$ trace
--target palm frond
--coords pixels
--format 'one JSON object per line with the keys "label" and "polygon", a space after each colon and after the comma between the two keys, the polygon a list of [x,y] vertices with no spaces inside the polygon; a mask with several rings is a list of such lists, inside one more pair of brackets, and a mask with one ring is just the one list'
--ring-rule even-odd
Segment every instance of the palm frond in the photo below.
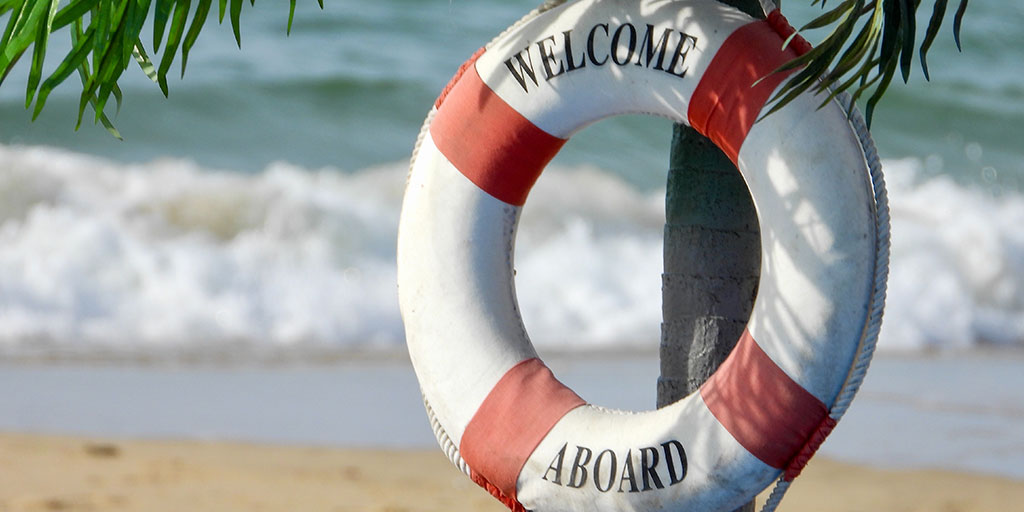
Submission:
{"label": "palm frond", "polygon": [[[181,75],[184,76],[189,54],[205,25],[214,0],[0,0],[0,22],[4,28],[0,41],[0,86],[20,59],[31,48],[31,61],[26,88],[26,108],[33,109],[33,119],[38,117],[52,91],[77,71],[82,85],[76,129],[80,125],[87,105],[93,107],[95,120],[116,136],[120,136],[105,112],[108,101],[113,95],[119,111],[123,96],[117,82],[133,61],[158,85],[165,96],[169,94],[167,75],[180,51],[181,57]],[[64,31],[71,40],[71,48],[44,80],[43,69],[50,36]],[[230,0],[230,24],[237,43],[241,47],[241,25],[242,0]],[[151,20],[153,28],[151,36],[154,60],[146,53],[142,31],[146,20]],[[296,0],[290,0],[286,31],[290,32],[296,4]],[[219,0],[218,23],[222,22],[229,0]],[[317,0],[322,10],[323,0]]]}
{"label": "palm frond", "polygon": [[[800,32],[832,26],[832,31],[813,51],[782,66],[779,70],[799,68],[804,69],[791,77],[773,99],[772,111],[777,110],[793,99],[797,93],[811,88],[820,93],[828,91],[826,103],[841,92],[850,91],[855,100],[870,92],[865,108],[865,115],[869,127],[876,107],[898,70],[905,83],[909,80],[915,52],[918,10],[922,0],[875,0],[869,3],[864,0],[845,0],[803,26]],[[948,0],[934,0],[929,21],[917,53],[925,79],[930,80],[927,56],[945,17]],[[960,31],[969,0],[961,0],[954,16],[952,31],[957,47],[961,48]],[[820,4],[824,9],[826,0],[814,0],[812,4]]]}

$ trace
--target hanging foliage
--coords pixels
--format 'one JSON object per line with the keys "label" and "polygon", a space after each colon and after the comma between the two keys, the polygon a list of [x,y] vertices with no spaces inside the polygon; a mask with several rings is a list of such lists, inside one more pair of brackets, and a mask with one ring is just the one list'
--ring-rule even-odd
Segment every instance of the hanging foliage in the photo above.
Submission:
{"label": "hanging foliage", "polygon": [[[6,25],[0,43],[0,86],[4,82],[14,65],[31,50],[31,65],[27,82],[26,108],[33,108],[33,120],[39,115],[53,89],[77,71],[82,85],[76,129],[80,125],[87,106],[92,106],[96,121],[102,123],[114,136],[121,137],[106,114],[108,101],[113,96],[118,110],[123,97],[117,83],[124,71],[135,62],[157,84],[164,95],[168,94],[167,76],[177,55],[181,54],[180,74],[184,76],[189,54],[209,16],[215,0],[0,0],[0,22],[6,16]],[[63,31],[68,32],[72,48],[44,81],[42,72],[50,35]],[[237,43],[241,47],[240,17],[244,0],[218,0],[218,22],[222,23],[227,14]],[[297,0],[290,0],[287,30],[290,34]],[[144,39],[143,26],[147,20],[152,22],[152,36]],[[150,41],[154,60],[145,50]],[[318,0],[322,10],[324,0]]]}
{"label": "hanging foliage", "polygon": [[[916,49],[925,78],[930,78],[927,62],[927,54],[939,31],[947,12],[948,0],[935,0],[927,27],[920,45],[916,47],[918,9],[922,2],[918,0],[844,0],[803,26],[798,32],[831,27],[831,31],[812,51],[781,66],[777,71],[799,69],[772,98],[773,106],[766,115],[779,109],[808,88],[821,95],[825,104],[841,92],[850,91],[854,101],[869,93],[865,108],[865,116],[869,126],[876,106],[884,94],[898,69],[905,83],[909,80]],[[953,19],[952,32],[957,48],[961,49],[960,30],[969,0],[960,0]],[[815,0],[811,3],[825,8],[826,0]]]}

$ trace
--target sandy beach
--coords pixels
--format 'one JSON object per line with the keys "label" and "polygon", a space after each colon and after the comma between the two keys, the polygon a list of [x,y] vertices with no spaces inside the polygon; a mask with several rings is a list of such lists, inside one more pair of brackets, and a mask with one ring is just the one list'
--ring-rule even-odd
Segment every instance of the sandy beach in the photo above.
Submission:
{"label": "sandy beach", "polygon": [[[0,417],[0,512],[43,511],[329,511],[333,512],[500,511],[505,508],[461,474],[438,451],[423,412],[418,386],[408,362],[398,358],[317,365],[248,365],[0,364]],[[879,357],[854,406],[783,501],[781,511],[821,511],[1024,512],[1024,397],[1020,392],[1022,358],[976,354],[925,358]],[[651,400],[657,358],[650,356],[550,358],[553,369],[577,390],[613,407],[643,409]]]}
{"label": "sandy beach", "polygon": [[[130,440],[18,434],[1,434],[0,447],[0,512],[109,510],[142,511],[329,511],[333,512],[476,511],[501,511],[505,508],[459,473],[437,450],[347,449],[225,442]],[[944,471],[878,470],[816,458],[793,487],[780,509],[790,511],[884,511],[993,512],[1024,511],[1024,481]]]}

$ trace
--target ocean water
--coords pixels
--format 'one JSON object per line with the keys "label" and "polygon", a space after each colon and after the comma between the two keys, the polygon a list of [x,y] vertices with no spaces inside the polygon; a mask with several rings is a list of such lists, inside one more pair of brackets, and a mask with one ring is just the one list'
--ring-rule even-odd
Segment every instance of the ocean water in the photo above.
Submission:
{"label": "ocean water", "polygon": [[[152,357],[166,355],[380,352],[402,352],[404,339],[395,290],[394,241],[408,158],[424,115],[461,61],[534,6],[535,2],[496,0],[430,2],[400,0],[384,2],[333,2],[322,12],[312,2],[299,6],[291,36],[285,37],[286,8],[269,1],[245,6],[241,50],[235,47],[229,26],[209,26],[193,51],[184,80],[172,78],[168,100],[136,69],[129,69],[123,83],[125,102],[114,121],[126,139],[121,143],[90,122],[73,131],[78,99],[69,85],[54,92],[41,118],[32,123],[24,105],[25,62],[0,86],[0,355]],[[875,119],[874,133],[889,183],[893,222],[892,272],[881,350],[913,353],[995,347],[1024,348],[1024,57],[1024,1],[972,3],[963,25],[963,53],[956,52],[948,19],[930,54],[930,83],[916,66],[908,86],[894,82]],[[518,298],[533,341],[544,350],[654,350],[659,338],[663,196],[671,128],[666,120],[633,116],[603,121],[574,137],[540,180],[524,211],[516,252]],[[808,2],[787,1],[783,10],[797,26],[814,16]],[[53,57],[67,50],[54,42]]]}

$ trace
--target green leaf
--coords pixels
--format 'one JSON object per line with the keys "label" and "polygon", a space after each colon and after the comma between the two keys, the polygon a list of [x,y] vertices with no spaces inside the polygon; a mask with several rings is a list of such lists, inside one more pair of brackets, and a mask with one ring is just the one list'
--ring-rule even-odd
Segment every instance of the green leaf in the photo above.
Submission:
{"label": "green leaf", "polygon": [[[851,35],[856,25],[856,21],[863,6],[864,0],[858,0],[853,4],[848,4],[844,15],[824,41],[807,53],[779,67],[779,70],[793,69],[792,64],[797,63],[804,66],[802,70],[789,79],[770,100],[771,108],[758,119],[760,120],[777,111],[813,86],[820,92],[827,90],[830,83],[834,81],[835,77],[829,78],[825,76],[828,68],[842,49],[845,43]],[[840,65],[844,64],[840,59]]]}
{"label": "green leaf", "polygon": [[[87,104],[91,104],[98,113],[97,116],[99,120],[109,133],[119,140],[123,140],[122,136],[109,119],[106,114],[102,113],[102,109],[97,110],[96,103],[96,98],[91,94],[85,94],[84,90],[80,100],[79,110],[80,114],[75,128],[76,132],[80,128],[81,120],[81,114],[84,110]],[[87,67],[81,67],[78,72],[82,78],[83,84],[89,82],[89,73]]]}
{"label": "green leaf", "polygon": [[[96,114],[96,120],[101,122],[105,117],[103,110],[105,103],[124,68],[121,61],[123,39],[123,33],[126,27],[125,19],[126,1],[116,5],[111,3],[110,7],[114,10],[108,12],[106,18],[109,25],[105,26],[96,22],[90,23],[90,30],[94,30],[96,39],[105,31],[108,35],[109,41],[103,47],[102,53],[96,53],[94,43],[92,73],[86,59],[77,68],[83,85],[83,89],[79,103],[79,113],[76,125],[76,129],[80,126],[86,104],[91,104]],[[84,39],[82,32],[82,19],[76,19],[72,25],[72,44],[76,46]],[[101,1],[100,10],[105,9]],[[96,95],[97,90],[101,91],[98,98]],[[104,123],[110,123],[108,118]]]}
{"label": "green leaf", "polygon": [[[128,55],[132,55],[136,45],[142,45],[141,34],[149,13],[152,0],[128,0],[136,3],[135,6],[128,14],[126,29],[124,36],[124,48]],[[126,57],[126,67],[128,65]]]}
{"label": "green leaf", "polygon": [[[877,73],[867,80],[868,74],[866,73],[860,77],[861,83],[860,87],[851,95],[851,104],[855,104],[857,100],[861,97],[863,93],[870,89],[881,77],[881,75]],[[865,67],[875,67],[878,63],[877,59],[865,63]]]}
{"label": "green leaf", "polygon": [[83,17],[88,12],[97,4],[98,0],[73,0],[59,11],[53,21],[52,30],[58,30],[71,23],[74,19]]}
{"label": "green leaf", "polygon": [[878,102],[883,96],[889,85],[894,75],[899,60],[892,55],[888,60],[888,64],[882,74],[881,81],[876,88],[874,93],[869,99],[865,108],[865,118],[867,126],[870,128],[872,121],[875,108]]}
{"label": "green leaf", "polygon": [[41,78],[48,39],[52,25],[53,19],[56,14],[58,5],[58,0],[46,0],[50,5],[49,11],[45,23],[40,23],[38,28],[34,46],[33,57],[27,84],[25,109],[30,107]]}
{"label": "green leaf", "polygon": [[[113,2],[105,0],[101,0],[101,6],[105,3],[110,10],[105,14],[106,24],[97,28],[97,39],[105,33],[107,38],[101,49],[93,52],[93,74],[96,81],[94,87],[101,88],[109,82],[116,81],[126,67],[128,63],[124,56],[130,51],[123,48],[126,44],[124,36],[127,21],[125,17],[130,2],[126,1]],[[98,103],[101,109],[104,103],[101,99]]]}
{"label": "green leaf", "polygon": [[104,108],[113,88],[124,69],[120,61],[122,39],[119,34],[123,29],[123,25],[119,25],[112,38],[112,42],[108,47],[106,52],[100,60],[98,71],[92,78],[87,88],[91,95],[96,92],[97,96],[92,104],[96,113],[95,120],[98,121],[103,114]]}
{"label": "green leaf", "polygon": [[[7,47],[16,25],[21,16],[25,3],[20,4],[15,4],[12,9],[12,13],[5,28],[3,35],[0,38],[0,50]],[[0,51],[0,59],[5,52],[4,51]]]}
{"label": "green leaf", "polygon": [[954,39],[958,49],[958,51],[962,51],[960,35],[963,18],[967,8],[968,0],[961,0],[956,13],[955,12],[953,29]]}
{"label": "green leaf", "polygon": [[219,0],[219,8],[218,23],[222,23],[226,12],[227,4],[227,0]]}
{"label": "green leaf", "polygon": [[835,44],[829,45],[823,44],[818,48],[826,48],[819,59],[812,61],[790,81],[780,89],[772,99],[773,107],[761,117],[762,119],[778,110],[811,87],[823,73],[841,47]]}
{"label": "green leaf", "polygon": [[12,18],[14,24],[8,38],[1,42],[3,45],[0,54],[0,69],[5,69],[24,53],[29,46],[35,41],[39,24],[43,23],[45,15],[48,11],[49,2],[35,1],[32,5],[31,9],[27,14],[23,8],[16,19]]}
{"label": "green leaf", "polygon": [[231,0],[230,5],[230,12],[231,24],[238,47],[241,48],[240,27],[240,16],[242,5],[242,0]]}
{"label": "green leaf", "polygon": [[[85,108],[88,103],[91,96],[84,90],[89,81],[89,67],[88,58],[81,62],[77,69],[83,87],[83,91],[80,95],[79,108],[75,130],[77,131],[81,124]],[[72,24],[71,34],[72,44],[76,46],[85,39],[82,30],[83,20],[80,18],[75,20]],[[95,26],[90,24],[89,30],[95,30]]]}
{"label": "green leaf", "polygon": [[113,5],[113,0],[101,0],[93,10],[90,25],[96,25],[97,29],[97,34],[94,41],[93,64],[93,74],[98,74],[101,58],[106,52],[110,44],[110,24],[111,12]]}
{"label": "green leaf", "polygon": [[[4,52],[2,49],[6,48],[11,37],[25,5],[26,0],[23,0],[19,3],[12,4],[10,9],[12,12],[2,36],[0,36],[0,61],[2,61]],[[6,68],[0,67],[1,70]]]}
{"label": "green leaf", "polygon": [[25,52],[23,51],[17,54],[11,59],[7,63],[5,68],[0,68],[0,69],[4,70],[0,74],[0,86],[4,82],[8,75],[23,54]]}
{"label": "green leaf", "polygon": [[938,33],[941,24],[945,15],[948,0],[936,0],[933,9],[932,15],[926,31],[925,37],[920,48],[919,56],[921,61],[921,66],[926,80],[930,80],[930,76],[926,59],[926,55]]}
{"label": "green leaf", "polygon": [[854,0],[846,0],[838,6],[827,12],[821,15],[817,18],[806,24],[800,29],[800,32],[824,27],[834,23],[848,13],[849,10],[853,8]]}
{"label": "green leaf", "polygon": [[184,32],[190,6],[190,0],[178,0],[174,10],[171,26],[166,45],[163,52],[158,70],[158,84],[165,97],[168,96],[168,88],[166,79],[166,75],[169,70],[179,46]]}
{"label": "green leaf", "polygon": [[295,12],[296,4],[296,0],[290,0],[289,15],[287,25],[286,35],[290,35],[291,30]]}
{"label": "green leaf", "polygon": [[882,42],[880,51],[883,58],[879,64],[878,73],[883,73],[884,69],[888,67],[888,58],[896,55],[898,50],[897,46],[900,27],[900,11],[898,3],[899,0],[884,0]]}
{"label": "green leaf", "polygon": [[915,0],[902,0],[901,5],[901,12],[900,29],[903,35],[900,56],[900,67],[904,83],[908,82],[912,66],[913,52],[915,43],[916,31],[916,9]]}
{"label": "green leaf", "polygon": [[0,0],[0,15],[2,15],[21,6],[24,2],[24,0]]}
{"label": "green leaf", "polygon": [[99,84],[96,101],[93,105],[96,113],[95,120],[97,123],[104,111],[106,103],[112,92],[113,86],[110,82],[104,81]]}
{"label": "green leaf", "polygon": [[[853,24],[841,23],[833,31],[823,42],[809,52],[779,67],[775,72],[784,71],[792,69],[791,63],[802,62],[806,64],[801,71],[788,81],[774,96],[770,101],[780,103],[780,107],[793,99],[812,85],[823,75],[840,50],[853,28]],[[774,107],[769,113],[776,111]]]}
{"label": "green leaf", "polygon": [[139,18],[137,0],[127,0],[125,9],[122,18],[123,29],[119,33],[119,49],[118,64],[122,70],[128,67],[134,45],[134,43],[138,36],[138,32],[136,29],[135,20]]}
{"label": "green leaf", "polygon": [[[97,117],[101,123],[109,133],[119,140],[123,140],[122,136],[109,119],[107,115],[102,112],[102,109],[97,109],[97,102],[95,97],[91,95],[82,94],[79,107],[80,112],[84,112],[85,106],[90,103],[97,112]],[[88,76],[88,72],[81,67],[79,70],[83,76]],[[81,119],[80,117],[75,128],[76,132],[80,127]]]}
{"label": "green leaf", "polygon": [[111,27],[113,28],[112,43],[116,43],[118,50],[113,56],[112,64],[116,64],[121,71],[126,68],[128,64],[128,60],[131,51],[130,44],[134,37],[126,37],[125,32],[128,30],[130,18],[135,15],[136,5],[133,0],[127,0],[117,3],[112,13],[111,22]]}
{"label": "green leaf", "polygon": [[113,124],[105,114],[100,114],[100,122],[109,133],[113,136],[119,140],[123,141],[124,140],[122,136]]}
{"label": "green leaf", "polygon": [[[870,58],[865,58],[856,72],[853,73],[848,79],[837,86],[833,86],[830,95],[819,105],[819,109],[825,106],[841,93],[847,90],[860,80],[861,86],[856,92],[851,95],[851,109],[855,104],[856,100],[865,89],[865,84],[874,83],[866,78],[878,63]],[[869,55],[876,53],[879,43],[879,39],[875,38],[871,48],[867,53]]]}
{"label": "green leaf", "polygon": [[153,34],[153,46],[154,50],[158,49],[161,44],[167,22],[175,3],[175,0],[156,0],[156,5],[154,17]]}
{"label": "green leaf", "polygon": [[0,40],[0,64],[4,58],[10,59],[16,53],[21,53],[13,49],[12,40],[20,30],[36,6],[36,4],[32,4],[30,10],[25,7],[29,5],[28,0],[24,0],[24,3],[18,6],[14,9],[6,27],[3,36]]}
{"label": "green leaf", "polygon": [[2,84],[14,66],[21,54],[19,52],[16,56],[7,57],[5,49],[8,47],[8,43],[13,33],[15,26],[23,11],[25,3],[16,3],[11,6],[12,13],[2,36],[0,36],[0,86]]}
{"label": "green leaf", "polygon": [[[873,16],[863,27],[857,36],[840,57],[835,67],[829,71],[830,80],[823,81],[820,90],[824,90],[826,86],[831,85],[837,80],[855,68],[860,67],[865,60],[869,60],[875,49],[880,36],[881,9],[873,9]],[[868,72],[862,68],[860,72]]]}
{"label": "green leaf", "polygon": [[158,79],[157,72],[154,65],[145,52],[141,39],[138,39],[133,49],[133,56],[146,76],[155,83],[158,83]]}
{"label": "green leaf", "polygon": [[182,47],[182,57],[181,76],[184,77],[188,56],[191,49],[204,25],[212,4],[212,0],[199,0],[191,25],[185,38]]}
{"label": "green leaf", "polygon": [[116,101],[116,110],[115,115],[119,114],[122,106],[123,100],[123,94],[119,86],[118,86],[116,82],[112,84],[112,91]]}

